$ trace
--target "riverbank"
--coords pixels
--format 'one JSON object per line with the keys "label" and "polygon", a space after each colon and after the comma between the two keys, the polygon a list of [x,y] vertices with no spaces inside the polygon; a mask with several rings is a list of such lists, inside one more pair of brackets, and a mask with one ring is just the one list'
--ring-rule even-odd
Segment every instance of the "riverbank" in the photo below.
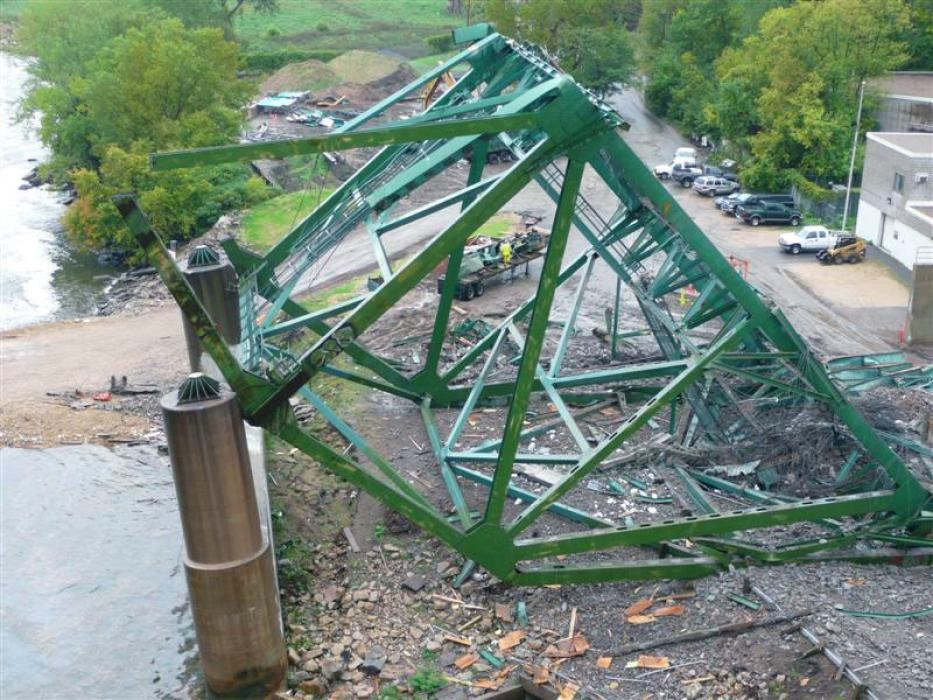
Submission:
{"label": "riverbank", "polygon": [[[167,302],[162,306],[134,315],[124,312],[115,315],[39,324],[0,333],[0,442],[6,446],[44,447],[81,442],[145,441],[147,436],[157,425],[153,418],[158,408],[148,404],[176,385],[188,373],[180,314],[174,303]],[[109,391],[111,375],[120,380],[125,375],[130,385],[153,385],[160,390],[154,395],[121,395],[113,393],[109,400],[95,400],[94,396]]]}

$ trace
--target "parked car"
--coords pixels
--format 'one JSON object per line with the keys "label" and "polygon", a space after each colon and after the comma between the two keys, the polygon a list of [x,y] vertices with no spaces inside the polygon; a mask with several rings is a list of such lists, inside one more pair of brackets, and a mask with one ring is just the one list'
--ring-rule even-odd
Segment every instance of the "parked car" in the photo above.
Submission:
{"label": "parked car", "polygon": [[697,157],[697,153],[695,148],[689,147],[682,147],[675,150],[674,159],[687,159],[695,161]]}
{"label": "parked car", "polygon": [[779,203],[765,201],[756,203],[746,203],[738,205],[736,209],[736,217],[753,226],[757,226],[763,223],[767,224],[773,223],[779,224],[784,223],[797,227],[803,217],[800,211]]}
{"label": "parked car", "polygon": [[731,181],[738,182],[738,175],[733,171],[716,166],[704,165],[703,170],[704,175],[714,176],[724,178]]}
{"label": "parked car", "polygon": [[698,194],[710,197],[715,195],[728,194],[737,191],[740,186],[735,182],[722,177],[705,175],[696,179],[693,184],[693,188]]}
{"label": "parked car", "polygon": [[763,202],[779,203],[789,207],[794,207],[794,201],[793,196],[789,194],[753,193],[743,193],[734,200],[724,200],[720,207],[724,215],[731,215],[736,214],[736,207],[739,205],[756,205]]}
{"label": "parked car", "polygon": [[702,175],[703,170],[699,167],[686,164],[682,165],[677,164],[672,169],[671,178],[680,184],[682,187],[687,188],[691,187],[695,180]]}
{"label": "parked car", "polygon": [[779,236],[778,243],[782,250],[795,255],[804,252],[811,252],[824,251],[834,246],[837,238],[846,235],[845,232],[831,231],[821,225],[808,225],[795,232],[786,233]]}
{"label": "parked car", "polygon": [[653,171],[654,173],[659,179],[666,180],[672,178],[674,167],[698,167],[696,161],[692,158],[676,158],[669,163],[656,166]]}

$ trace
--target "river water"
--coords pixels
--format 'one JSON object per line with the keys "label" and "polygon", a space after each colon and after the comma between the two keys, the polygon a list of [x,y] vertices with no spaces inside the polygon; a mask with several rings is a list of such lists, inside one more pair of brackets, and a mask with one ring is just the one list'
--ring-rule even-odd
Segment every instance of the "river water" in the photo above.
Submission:
{"label": "river water", "polygon": [[[94,444],[35,450],[6,448],[0,435],[0,699],[83,698],[132,700],[147,698],[188,698],[202,695],[196,669],[196,651],[183,565],[183,543],[170,466],[153,448],[107,449]],[[90,315],[109,272],[89,256],[75,254],[64,244],[59,222],[64,207],[58,194],[42,189],[19,190],[21,179],[47,153],[33,135],[10,123],[26,77],[23,62],[0,52],[0,287],[0,331],[44,321]],[[0,372],[2,376],[3,347],[0,339]]]}
{"label": "river water", "polygon": [[0,512],[0,598],[2,602],[0,694],[5,700],[66,697],[122,699],[191,697],[199,684],[195,676],[196,654],[183,565],[183,543],[170,467],[154,448],[107,449],[93,444],[38,450],[0,448],[2,508]]}
{"label": "river water", "polygon": [[64,209],[61,193],[45,188],[19,189],[26,175],[48,152],[26,126],[14,123],[17,102],[22,95],[27,74],[22,60],[0,52],[0,212],[4,213],[0,233],[0,331],[44,321],[92,315],[99,294],[115,270],[98,264],[94,255],[74,251],[66,244],[60,222]]}

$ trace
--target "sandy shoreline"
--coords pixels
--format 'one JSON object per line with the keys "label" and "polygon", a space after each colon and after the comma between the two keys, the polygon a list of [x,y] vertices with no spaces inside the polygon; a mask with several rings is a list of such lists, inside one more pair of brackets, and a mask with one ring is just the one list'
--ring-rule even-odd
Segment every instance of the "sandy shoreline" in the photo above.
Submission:
{"label": "sandy shoreline", "polygon": [[170,390],[188,371],[179,311],[173,303],[168,304],[133,315],[124,314],[39,324],[0,333],[0,444],[5,446],[38,447],[96,440],[97,436],[120,439],[129,439],[144,435],[153,427],[145,412],[129,410],[133,397],[114,397],[109,401],[82,408],[72,407],[74,402],[53,394],[68,394],[77,391],[89,397],[109,387],[111,376],[126,376],[131,384],[155,384],[164,392]]}

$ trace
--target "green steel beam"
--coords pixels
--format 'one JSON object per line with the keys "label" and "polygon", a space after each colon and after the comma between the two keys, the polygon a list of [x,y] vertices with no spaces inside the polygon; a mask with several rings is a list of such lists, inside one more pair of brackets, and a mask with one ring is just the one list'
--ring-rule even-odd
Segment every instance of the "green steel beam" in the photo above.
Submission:
{"label": "green steel beam", "polygon": [[[503,580],[527,584],[702,576],[731,564],[812,561],[853,555],[839,550],[850,536],[873,538],[901,527],[926,527],[922,512],[931,495],[847,399],[780,312],[770,306],[736,272],[620,137],[621,118],[533,50],[493,34],[378,104],[330,135],[309,139],[154,155],[158,168],[374,145],[386,146],[262,257],[224,244],[240,275],[244,339],[241,354],[250,370],[264,371],[261,358],[288,351],[288,331],[305,329],[319,338],[299,357],[299,367],[280,379],[272,366],[268,379],[243,370],[226,346],[162,244],[132,202],[118,199],[118,208],[240,400],[245,416],[271,430]],[[751,426],[773,402],[774,389],[828,405],[852,433],[872,470],[879,464],[893,489],[828,499],[795,501],[729,484],[739,497],[768,504],[736,512],[718,512],[696,482],[716,487],[707,474],[676,470],[703,516],[621,526],[560,503],[583,479],[668,406],[674,435],[677,403],[686,400],[691,410],[678,434],[686,447],[698,439],[736,441],[742,421],[725,430],[719,425],[734,406]],[[558,206],[536,293],[442,372],[440,363],[462,248],[468,236],[533,180]],[[288,400],[320,371],[417,403],[444,483],[457,511],[458,528],[338,413],[315,397],[322,415],[369,459],[364,466],[340,454],[296,425]],[[567,376],[560,370],[596,255],[633,294],[665,360],[594,369]],[[359,337],[446,259],[449,279],[439,299],[426,360],[412,372],[403,372],[365,347]],[[333,253],[340,240],[367,219],[384,282],[374,293],[313,313],[292,299],[306,270]],[[459,203],[462,212],[394,275],[379,236]],[[548,423],[525,427],[527,409],[535,395],[552,402],[577,443],[580,454],[531,455],[518,447]],[[565,400],[602,401],[615,389],[636,402],[607,439],[591,449],[575,421],[585,410],[572,413]],[[387,222],[388,213],[407,193],[452,166],[472,147],[474,157],[466,187]],[[360,129],[452,66],[469,64],[469,71],[425,112],[416,118]],[[833,537],[767,550],[729,536],[739,531],[808,520],[834,530]],[[477,404],[509,398],[500,438],[461,450],[454,448]],[[584,270],[547,373],[540,362],[555,290]],[[645,544],[676,556],[672,559],[519,563],[533,559]],[[566,475],[541,495],[517,488],[511,477],[515,463],[566,465]],[[609,218],[579,194],[584,162],[590,165],[619,203]],[[591,531],[522,540],[516,538],[547,512],[596,528]],[[521,349],[515,379],[489,381],[495,360],[483,354],[500,351],[507,332],[516,336]],[[503,174],[482,180],[484,150],[495,135],[521,159]],[[477,524],[460,489],[460,477],[488,486],[485,511]],[[671,314],[664,296],[692,282],[700,293],[684,314]],[[437,427],[434,408],[464,404],[445,445]],[[590,246],[560,270],[571,223]],[[503,525],[505,503],[515,497],[527,504],[517,517]],[[717,331],[708,347],[697,343],[694,327]],[[343,353],[360,367],[350,372],[332,361]],[[832,518],[886,513],[851,525]],[[692,552],[670,541],[703,537]],[[745,384],[734,392],[719,373],[734,375]],[[479,378],[455,386],[455,381],[483,365]],[[488,465],[489,475],[463,466],[469,462]],[[515,324],[529,322],[523,338]],[[569,157],[566,175],[558,166]]]}
{"label": "green steel beam", "polygon": [[[435,237],[430,245],[412,259],[339,324],[323,337],[298,360],[300,368],[289,375],[262,405],[255,407],[255,417],[261,421],[314,375],[323,364],[344,351],[345,346],[349,344],[388,309],[392,303],[409,291],[429,272],[457,247],[462,245],[467,236],[491,216],[528,183],[530,178],[529,167],[514,167],[493,187],[488,190],[446,229]],[[537,147],[537,159],[550,154],[552,146],[545,142]]]}
{"label": "green steel beam", "polygon": [[[609,527],[614,524],[607,519],[592,515],[581,510],[559,503],[555,503],[550,507],[548,512],[573,522],[580,523],[592,527]],[[489,487],[492,483],[492,477],[477,471],[453,463],[450,468],[457,474],[482,485]],[[532,502],[538,497],[532,492],[522,489],[510,482],[508,489],[508,496],[527,502]]]}
{"label": "green steel beam", "polygon": [[584,565],[556,564],[533,566],[519,566],[511,581],[514,585],[535,586],[575,583],[593,584],[631,580],[662,579],[682,580],[699,578],[720,572],[721,568],[714,559],[707,557],[697,557],[686,559],[677,559],[673,558],[614,562],[592,562]]}
{"label": "green steel beam", "polygon": [[393,230],[404,227],[429,215],[445,209],[455,204],[474,199],[476,195],[480,194],[498,181],[499,176],[494,176],[467,186],[447,196],[401,215],[394,219],[376,224],[375,229],[380,236]]}
{"label": "green steel beam", "polygon": [[246,161],[260,159],[273,159],[366,147],[372,147],[439,139],[450,139],[463,136],[489,134],[539,127],[539,117],[536,113],[516,113],[437,123],[433,122],[409,125],[405,122],[364,130],[249,144],[209,147],[193,150],[157,153],[150,156],[150,167],[156,171],[223,164],[236,161]]}
{"label": "green steel beam", "polygon": [[850,516],[891,510],[896,502],[895,491],[877,491],[857,495],[808,500],[795,503],[723,513],[714,513],[670,520],[659,523],[643,523],[634,527],[620,526],[615,528],[589,530],[584,535],[572,534],[516,541],[515,549],[519,560],[533,559],[562,554],[581,553],[625,545],[644,545],[667,540],[697,537],[731,531],[746,530],[830,517]]}
{"label": "green steel beam", "polygon": [[749,331],[752,325],[748,321],[730,331],[701,355],[690,359],[686,368],[634,414],[624,421],[609,438],[599,445],[568,474],[564,479],[547,490],[538,501],[521,513],[509,527],[508,533],[514,537],[531,525],[541,512],[550,503],[560,498],[570,489],[617,449],[624,441],[649,422],[651,418],[678,396],[703,373],[708,365],[720,354],[741,341],[743,335]]}
{"label": "green steel beam", "polygon": [[566,321],[554,355],[551,360],[549,370],[549,377],[556,378],[559,374],[565,352],[571,336],[575,331],[575,325],[584,294],[588,284],[596,258],[596,253],[590,253],[574,299],[571,311]]}
{"label": "green steel beam", "polygon": [[532,312],[521,362],[515,384],[515,391],[508,411],[493,482],[491,487],[483,521],[484,525],[498,525],[502,516],[515,455],[517,450],[530,394],[538,366],[538,362],[548,324],[550,309],[558,283],[558,275],[569,235],[571,221],[582,179],[585,162],[572,158],[567,163],[563,189],[557,208]]}
{"label": "green steel beam", "polygon": [[[422,376],[432,385],[436,387],[441,383],[436,374],[447,332],[451,308],[457,292],[464,246],[460,246],[454,249],[448,257],[447,269],[445,273],[445,280],[436,314],[427,356]],[[473,156],[467,180],[467,188],[480,184],[482,178],[488,146],[487,142],[479,142],[474,145]],[[470,194],[462,200],[462,211],[471,205],[483,188]]]}

